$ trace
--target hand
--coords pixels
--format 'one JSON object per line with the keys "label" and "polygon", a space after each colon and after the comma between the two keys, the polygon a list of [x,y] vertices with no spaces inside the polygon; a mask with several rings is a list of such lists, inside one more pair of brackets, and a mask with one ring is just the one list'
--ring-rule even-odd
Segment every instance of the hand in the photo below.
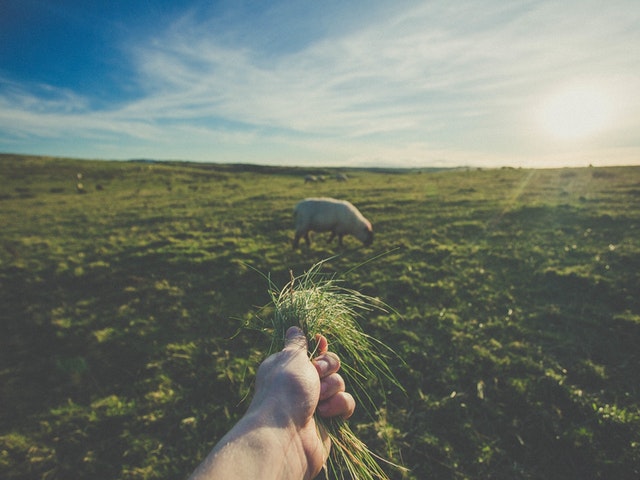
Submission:
{"label": "hand", "polygon": [[256,393],[249,409],[250,413],[254,409],[278,412],[286,421],[292,422],[300,441],[311,478],[320,471],[329,454],[330,442],[325,433],[321,431],[322,439],[319,434],[313,415],[316,410],[323,417],[341,416],[348,419],[354,412],[355,402],[352,396],[345,392],[345,382],[337,372],[340,367],[340,359],[333,353],[328,351],[328,343],[325,337],[321,335],[316,336],[318,355],[311,363],[307,355],[307,341],[303,332],[297,327],[292,327],[287,331],[284,349],[266,359],[258,370],[256,385]]}
{"label": "hand", "polygon": [[285,346],[283,350],[268,357],[258,369],[255,394],[247,412],[225,437],[216,445],[211,453],[194,473],[192,478],[214,478],[237,479],[251,478],[276,479],[312,479],[321,469],[329,455],[330,441],[326,434],[318,429],[313,416],[315,411],[323,417],[351,417],[355,408],[355,401],[351,395],[346,393],[343,379],[337,372],[340,367],[340,360],[334,353],[329,352],[326,337],[316,335],[319,355],[311,362],[307,355],[307,342],[304,334],[298,327],[292,327],[286,333]]}

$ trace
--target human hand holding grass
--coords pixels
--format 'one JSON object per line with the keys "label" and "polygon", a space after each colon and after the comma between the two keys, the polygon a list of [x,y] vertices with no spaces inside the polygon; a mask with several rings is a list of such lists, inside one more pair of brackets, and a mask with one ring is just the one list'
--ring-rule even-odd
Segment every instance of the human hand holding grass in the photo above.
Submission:
{"label": "human hand holding grass", "polygon": [[[370,389],[373,384],[378,391],[381,386],[394,386],[404,391],[387,363],[388,354],[395,356],[394,352],[382,342],[367,334],[359,325],[357,319],[362,317],[361,313],[375,310],[386,311],[382,302],[353,290],[342,288],[334,278],[323,276],[320,271],[324,262],[320,262],[298,277],[291,276],[291,281],[281,289],[276,288],[270,281],[273,310],[268,323],[262,323],[264,331],[270,334],[272,342],[270,352],[281,350],[287,333],[292,326],[298,327],[305,333],[309,347],[308,358],[319,360],[329,339],[331,349],[343,361],[341,371],[349,386],[350,393],[366,414],[372,415],[378,407]],[[352,431],[345,417],[340,415],[326,416],[325,405],[321,400],[316,411],[315,420],[322,435],[331,440],[331,450],[327,465],[331,478],[347,479],[356,478],[362,480],[389,479],[379,462],[393,468],[405,471],[406,469],[375,454]]]}
{"label": "human hand holding grass", "polygon": [[[314,477],[325,464],[336,478],[357,478],[362,480],[389,479],[377,461],[402,470],[406,470],[372,453],[351,429],[346,419],[353,414],[356,401],[364,404],[364,409],[376,407],[366,387],[367,382],[372,379],[402,388],[387,365],[382,351],[391,352],[384,344],[365,333],[356,320],[359,310],[382,309],[378,301],[354,291],[340,288],[333,279],[324,279],[320,273],[321,262],[299,277],[294,278],[281,290],[270,290],[274,310],[269,325],[263,329],[271,334],[271,353],[258,369],[255,395],[246,414],[217,445],[192,476],[194,480],[214,478],[242,479],[246,478],[309,479]],[[337,372],[341,366],[340,358],[345,360],[342,371],[351,386],[353,395],[345,392],[345,382]],[[328,337],[335,352],[328,352]]]}
{"label": "human hand holding grass", "polygon": [[354,414],[355,402],[352,396],[346,392],[344,382],[337,372],[340,367],[340,359],[333,353],[328,351],[328,342],[323,335],[316,335],[316,356],[310,362],[307,352],[307,340],[303,331],[297,327],[291,327],[286,332],[284,349],[269,356],[261,365],[257,373],[255,394],[247,412],[237,424],[223,437],[193,474],[191,479],[240,479],[253,478],[276,479],[311,479],[319,472],[328,458],[331,442],[324,428],[316,426],[314,413],[324,417],[339,417],[345,419]]}

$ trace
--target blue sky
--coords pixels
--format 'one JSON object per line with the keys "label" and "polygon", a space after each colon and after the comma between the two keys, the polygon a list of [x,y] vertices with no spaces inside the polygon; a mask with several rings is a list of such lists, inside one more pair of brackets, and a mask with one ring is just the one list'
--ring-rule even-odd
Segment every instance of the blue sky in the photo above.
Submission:
{"label": "blue sky", "polygon": [[637,0],[577,1],[436,0],[432,1],[268,1],[82,0],[5,0],[0,3],[0,152],[110,159],[144,158],[243,163],[344,166],[570,166],[640,164],[640,4]]}

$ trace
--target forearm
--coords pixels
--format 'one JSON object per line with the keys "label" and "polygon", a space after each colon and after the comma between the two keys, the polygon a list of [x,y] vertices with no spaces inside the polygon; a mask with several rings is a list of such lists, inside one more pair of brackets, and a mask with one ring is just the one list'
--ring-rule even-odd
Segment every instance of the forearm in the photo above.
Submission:
{"label": "forearm", "polygon": [[307,467],[303,449],[296,431],[289,426],[279,425],[263,412],[248,413],[220,441],[192,475],[191,480],[245,479],[256,478],[268,480],[292,479],[299,480],[304,478]]}

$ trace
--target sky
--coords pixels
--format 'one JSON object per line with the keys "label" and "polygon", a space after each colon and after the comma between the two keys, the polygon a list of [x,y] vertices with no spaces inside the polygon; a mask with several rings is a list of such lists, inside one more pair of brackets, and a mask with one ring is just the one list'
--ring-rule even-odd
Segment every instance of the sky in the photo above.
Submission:
{"label": "sky", "polygon": [[640,164],[640,3],[636,0],[589,0],[537,1],[515,0],[350,1],[58,0],[1,0],[0,5],[0,152],[98,159],[143,159],[309,166],[390,167],[560,167]]}

